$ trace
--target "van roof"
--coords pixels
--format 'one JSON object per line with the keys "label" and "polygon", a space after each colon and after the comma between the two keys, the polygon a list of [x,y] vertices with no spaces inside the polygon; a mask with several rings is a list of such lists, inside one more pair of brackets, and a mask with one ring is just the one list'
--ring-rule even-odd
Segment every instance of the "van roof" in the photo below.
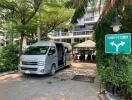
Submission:
{"label": "van roof", "polygon": [[72,48],[72,47],[70,43],[62,42],[64,46],[65,47],[67,47],[70,51]]}
{"label": "van roof", "polygon": [[40,41],[33,44],[30,46],[55,46],[55,43],[63,43],[61,44],[65,45],[63,46],[68,48],[71,49],[71,45],[69,43],[63,42],[59,42],[51,40],[47,41]]}
{"label": "van roof", "polygon": [[55,46],[55,42],[51,40],[49,41],[40,41],[33,44],[30,46]]}

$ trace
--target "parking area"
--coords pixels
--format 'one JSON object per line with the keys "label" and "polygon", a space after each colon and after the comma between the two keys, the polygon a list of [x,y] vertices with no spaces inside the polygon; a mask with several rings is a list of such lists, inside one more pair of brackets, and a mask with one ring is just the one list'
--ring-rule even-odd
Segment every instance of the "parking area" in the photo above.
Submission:
{"label": "parking area", "polygon": [[[96,65],[93,63],[72,63],[72,65],[70,68],[66,68],[57,72],[55,76],[50,76],[46,75],[42,76],[32,75],[23,75],[20,73],[16,73],[0,77],[0,100],[99,100],[97,94],[97,93],[99,90],[99,85],[97,81],[91,81],[91,76],[92,78],[92,80],[96,80]],[[77,77],[78,78],[73,78],[78,75],[79,76],[87,76],[85,79],[84,77],[80,79]]]}

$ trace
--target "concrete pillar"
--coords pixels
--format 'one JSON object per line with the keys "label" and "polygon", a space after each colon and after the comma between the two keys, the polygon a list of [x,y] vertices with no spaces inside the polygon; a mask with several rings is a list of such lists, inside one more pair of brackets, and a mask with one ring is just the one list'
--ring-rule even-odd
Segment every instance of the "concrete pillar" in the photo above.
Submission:
{"label": "concrete pillar", "polygon": [[60,28],[59,32],[59,36],[62,36],[62,32]]}
{"label": "concrete pillar", "polygon": [[60,39],[60,42],[62,42],[62,39]]}
{"label": "concrete pillar", "polygon": [[74,43],[74,38],[71,38],[71,44]]}

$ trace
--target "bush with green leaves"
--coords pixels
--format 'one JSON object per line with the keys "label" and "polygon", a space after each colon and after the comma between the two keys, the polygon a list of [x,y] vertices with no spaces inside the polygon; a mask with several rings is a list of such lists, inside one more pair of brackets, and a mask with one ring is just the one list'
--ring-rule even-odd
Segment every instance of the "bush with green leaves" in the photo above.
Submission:
{"label": "bush with green leaves", "polygon": [[16,45],[8,45],[6,46],[1,48],[0,53],[0,72],[3,72],[17,69],[18,64],[19,60],[18,53],[18,49]]}
{"label": "bush with green leaves", "polygon": [[[109,82],[117,86],[124,86],[125,84],[126,92],[124,95],[130,96],[127,98],[132,98],[132,59],[132,54],[128,55],[124,54],[120,54],[117,56],[118,62],[118,64],[116,64],[115,59],[116,55],[112,54],[106,54],[105,51],[105,35],[108,34],[115,34],[110,27],[114,18],[115,18],[116,14],[117,14],[115,9],[110,9],[112,10],[108,12],[107,15],[103,16],[100,21],[96,24],[95,29],[95,33],[96,47],[97,52],[96,55],[96,59],[97,69],[101,78],[101,80],[106,86]],[[126,6],[122,16],[121,19],[122,26],[120,32],[121,33],[132,33],[132,24],[131,26],[132,18],[132,4]]]}

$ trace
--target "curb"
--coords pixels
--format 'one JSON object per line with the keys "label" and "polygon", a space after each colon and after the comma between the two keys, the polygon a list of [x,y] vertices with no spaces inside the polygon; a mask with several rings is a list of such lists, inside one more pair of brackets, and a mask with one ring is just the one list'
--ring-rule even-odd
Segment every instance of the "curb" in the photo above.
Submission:
{"label": "curb", "polygon": [[98,96],[99,100],[109,100],[106,98],[106,94],[102,93],[98,93]]}
{"label": "curb", "polygon": [[106,96],[108,100],[126,100],[118,96],[111,95],[110,93],[106,93]]}
{"label": "curb", "polygon": [[1,73],[0,76],[1,77],[9,74],[13,74],[19,71],[17,70],[13,70],[15,71],[10,71]]}
{"label": "curb", "polygon": [[101,100],[125,100],[125,99],[113,96],[108,93],[98,93],[98,98]]}

